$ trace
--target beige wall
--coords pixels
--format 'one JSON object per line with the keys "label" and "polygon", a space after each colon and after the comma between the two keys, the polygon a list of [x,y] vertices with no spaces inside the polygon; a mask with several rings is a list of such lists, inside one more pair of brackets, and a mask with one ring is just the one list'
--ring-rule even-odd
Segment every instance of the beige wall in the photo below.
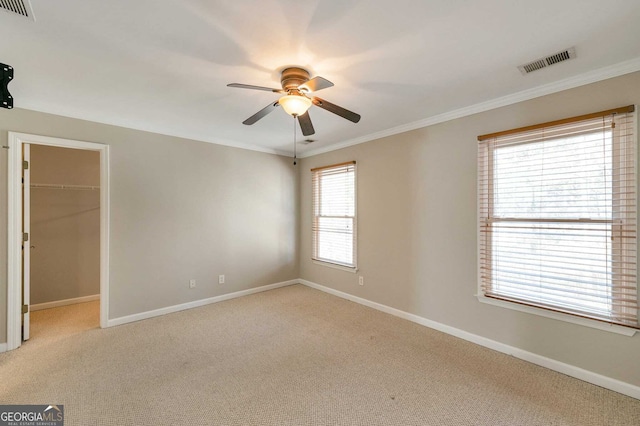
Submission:
{"label": "beige wall", "polygon": [[[300,170],[301,205],[300,274],[301,278],[540,355],[640,386],[638,359],[640,352],[640,335],[628,337],[480,303],[475,296],[477,291],[476,184],[477,135],[633,104],[640,104],[640,72],[390,137],[303,159]],[[357,160],[358,202],[358,274],[333,269],[311,262],[311,193],[310,168],[342,162]],[[364,275],[365,286],[358,286],[358,275]]]}
{"label": "beige wall", "polygon": [[[31,186],[30,240],[31,250],[30,301],[31,305],[100,294],[100,190],[57,189]],[[100,183],[100,152],[31,144],[30,149],[30,175],[32,184],[76,185],[99,188]]]}
{"label": "beige wall", "polygon": [[[290,158],[144,132],[19,109],[0,109],[0,145],[6,145],[8,130],[110,145],[110,215],[110,319],[297,278],[298,266],[296,239],[298,208],[295,173]],[[0,231],[0,342],[6,342],[6,226],[2,224]],[[0,152],[0,198],[6,206],[6,182],[7,152],[3,148]],[[0,208],[0,223],[7,224],[6,207]],[[218,274],[226,274],[226,284],[218,285]],[[189,289],[188,282],[192,278],[197,280],[197,288]]]}

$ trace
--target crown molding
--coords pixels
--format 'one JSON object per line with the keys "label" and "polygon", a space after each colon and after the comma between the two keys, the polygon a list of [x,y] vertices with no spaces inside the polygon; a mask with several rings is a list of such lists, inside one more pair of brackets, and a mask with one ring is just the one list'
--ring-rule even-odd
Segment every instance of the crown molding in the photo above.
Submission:
{"label": "crown molding", "polygon": [[[502,107],[589,84],[634,72],[640,71],[640,57],[568,78],[465,107],[429,117],[416,121],[334,144],[300,153],[297,158],[305,158],[414,130]],[[16,108],[24,109],[71,118],[147,132],[247,150],[290,157],[292,153],[264,147],[258,145],[242,143],[237,141],[184,133],[159,130],[139,125],[124,124],[110,120],[98,119],[67,110],[60,110],[60,106],[56,106],[56,111],[35,102],[23,101]]]}
{"label": "crown molding", "polygon": [[115,120],[98,119],[82,114],[78,114],[73,111],[62,109],[58,106],[53,110],[36,102],[31,102],[23,100],[19,105],[15,105],[16,109],[21,109],[75,119],[133,130],[190,140],[200,142],[204,142],[213,144],[248,150],[284,156],[291,156],[288,152],[264,147],[258,145],[242,143],[232,140],[213,137],[210,138],[186,133],[174,132],[155,129],[139,125],[124,124]]}
{"label": "crown molding", "polygon": [[508,95],[447,112],[385,130],[324,147],[307,151],[297,156],[300,158],[305,158],[390,136],[433,125],[517,103],[593,83],[635,72],[640,70],[640,57],[634,59],[547,84]]}

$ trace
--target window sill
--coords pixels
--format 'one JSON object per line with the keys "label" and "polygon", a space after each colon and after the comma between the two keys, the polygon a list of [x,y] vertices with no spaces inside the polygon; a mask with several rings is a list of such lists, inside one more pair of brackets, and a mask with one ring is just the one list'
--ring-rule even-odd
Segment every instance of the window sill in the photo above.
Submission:
{"label": "window sill", "polygon": [[603,322],[561,313],[519,304],[497,299],[486,297],[482,295],[477,295],[479,301],[488,304],[518,311],[545,317],[557,320],[584,326],[627,336],[634,336],[637,330],[627,327],[612,324],[608,324]]}
{"label": "window sill", "polygon": [[324,266],[335,269],[341,270],[352,273],[356,273],[359,269],[356,267],[350,267],[332,263],[315,260],[312,259],[312,262],[315,264]]}

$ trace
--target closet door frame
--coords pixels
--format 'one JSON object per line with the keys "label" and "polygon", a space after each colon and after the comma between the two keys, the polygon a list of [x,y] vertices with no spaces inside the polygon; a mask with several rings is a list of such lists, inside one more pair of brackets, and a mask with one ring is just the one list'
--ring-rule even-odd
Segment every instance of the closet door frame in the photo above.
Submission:
{"label": "closet door frame", "polygon": [[23,148],[24,144],[53,146],[57,147],[95,151],[100,152],[100,328],[108,327],[109,297],[109,158],[109,146],[105,144],[64,139],[14,132],[8,132],[9,155],[8,160],[8,243],[7,252],[8,256],[7,327],[7,350],[17,349],[22,343],[22,282],[23,278],[22,263],[23,226],[24,214],[22,206],[22,184]]}

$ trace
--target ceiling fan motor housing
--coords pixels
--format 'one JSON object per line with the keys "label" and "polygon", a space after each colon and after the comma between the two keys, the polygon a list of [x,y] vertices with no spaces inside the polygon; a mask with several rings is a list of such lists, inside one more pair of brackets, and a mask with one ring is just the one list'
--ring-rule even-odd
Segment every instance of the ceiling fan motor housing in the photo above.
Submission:
{"label": "ceiling fan motor housing", "polygon": [[297,90],[298,86],[308,81],[310,77],[309,72],[301,68],[293,67],[291,68],[287,68],[282,71],[281,81],[282,87],[285,91]]}

